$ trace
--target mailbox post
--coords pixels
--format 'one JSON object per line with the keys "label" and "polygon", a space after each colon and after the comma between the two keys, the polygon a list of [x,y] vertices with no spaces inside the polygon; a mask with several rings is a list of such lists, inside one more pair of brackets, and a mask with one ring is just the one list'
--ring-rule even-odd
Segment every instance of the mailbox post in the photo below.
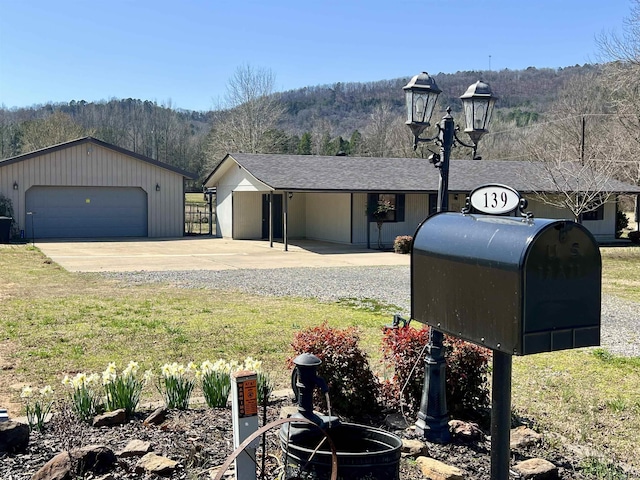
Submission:
{"label": "mailbox post", "polygon": [[[411,256],[411,302],[412,318],[439,330],[493,350],[493,365],[491,431],[491,480],[508,480],[509,476],[512,355],[524,355],[596,345],[600,345],[601,259],[598,245],[589,231],[580,224],[564,220],[521,218],[471,213],[471,208],[465,213],[438,213],[426,219],[415,234]],[[510,203],[508,191],[517,192],[502,186],[484,186],[472,192],[491,197],[502,188],[505,194],[495,197]],[[522,208],[521,201],[511,203]]]}

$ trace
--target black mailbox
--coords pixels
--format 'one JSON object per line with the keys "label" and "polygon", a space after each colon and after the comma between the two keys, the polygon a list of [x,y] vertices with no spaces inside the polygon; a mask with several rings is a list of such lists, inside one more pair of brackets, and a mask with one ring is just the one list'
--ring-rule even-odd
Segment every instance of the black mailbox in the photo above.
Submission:
{"label": "black mailbox", "polygon": [[412,318],[444,332],[504,353],[522,355],[596,345],[600,345],[601,259],[598,246],[590,232],[580,225],[567,220],[533,219],[445,212],[431,216],[419,227],[414,237],[411,264],[411,298]]}

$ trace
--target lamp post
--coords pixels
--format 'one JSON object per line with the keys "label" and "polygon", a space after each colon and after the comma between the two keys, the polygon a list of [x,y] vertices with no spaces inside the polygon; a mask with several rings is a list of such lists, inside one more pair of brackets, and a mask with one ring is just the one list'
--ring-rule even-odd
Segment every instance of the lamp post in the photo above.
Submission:
{"label": "lamp post", "polygon": [[[414,136],[414,151],[420,142],[433,142],[440,147],[439,153],[432,153],[428,159],[438,169],[440,174],[438,191],[437,212],[448,212],[448,190],[450,152],[457,143],[472,149],[472,159],[481,159],[477,154],[478,142],[487,131],[496,99],[487,83],[479,81],[469,87],[461,97],[466,123],[465,131],[471,140],[471,144],[463,142],[457,135],[457,129],[449,107],[441,121],[437,126],[438,131],[435,136],[428,138],[419,137],[430,125],[430,121],[438,96],[441,92],[433,78],[426,71],[412,78],[405,87],[407,114],[407,123]],[[443,349],[443,333],[431,327],[426,359],[425,375],[420,409],[415,427],[426,440],[446,444],[450,439],[446,401],[446,367]]]}

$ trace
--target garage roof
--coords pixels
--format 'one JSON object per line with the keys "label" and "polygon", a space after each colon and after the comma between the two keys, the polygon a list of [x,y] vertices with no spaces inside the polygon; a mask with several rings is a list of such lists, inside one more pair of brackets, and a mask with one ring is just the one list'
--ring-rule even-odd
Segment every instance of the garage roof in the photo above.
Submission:
{"label": "garage roof", "polygon": [[[228,169],[230,162],[238,165],[272,190],[305,191],[423,192],[438,190],[439,172],[427,159],[415,158],[391,158],[367,157],[252,154],[229,153],[203,183],[208,187],[215,186]],[[503,160],[451,160],[450,165],[449,192],[466,192],[484,184],[496,183],[508,185],[521,192],[555,192],[559,190],[545,174],[543,167],[532,162]],[[604,190],[615,193],[640,193],[640,187],[610,179]]]}
{"label": "garage roof", "polygon": [[97,145],[137,159],[153,165],[179,174],[188,179],[195,179],[196,175],[168,164],[117,146],[110,144],[89,136],[67,142],[6,159],[0,161],[0,167],[19,162],[35,157],[87,143]]}

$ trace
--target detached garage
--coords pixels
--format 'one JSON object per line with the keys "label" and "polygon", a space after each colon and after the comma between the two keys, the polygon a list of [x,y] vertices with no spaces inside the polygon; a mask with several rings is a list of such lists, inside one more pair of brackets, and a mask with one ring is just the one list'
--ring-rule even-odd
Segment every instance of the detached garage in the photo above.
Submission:
{"label": "detached garage", "polygon": [[175,237],[184,235],[184,205],[185,179],[194,178],[191,174],[166,164],[90,137],[80,139],[0,161],[0,193],[12,200],[17,230],[27,238]]}

